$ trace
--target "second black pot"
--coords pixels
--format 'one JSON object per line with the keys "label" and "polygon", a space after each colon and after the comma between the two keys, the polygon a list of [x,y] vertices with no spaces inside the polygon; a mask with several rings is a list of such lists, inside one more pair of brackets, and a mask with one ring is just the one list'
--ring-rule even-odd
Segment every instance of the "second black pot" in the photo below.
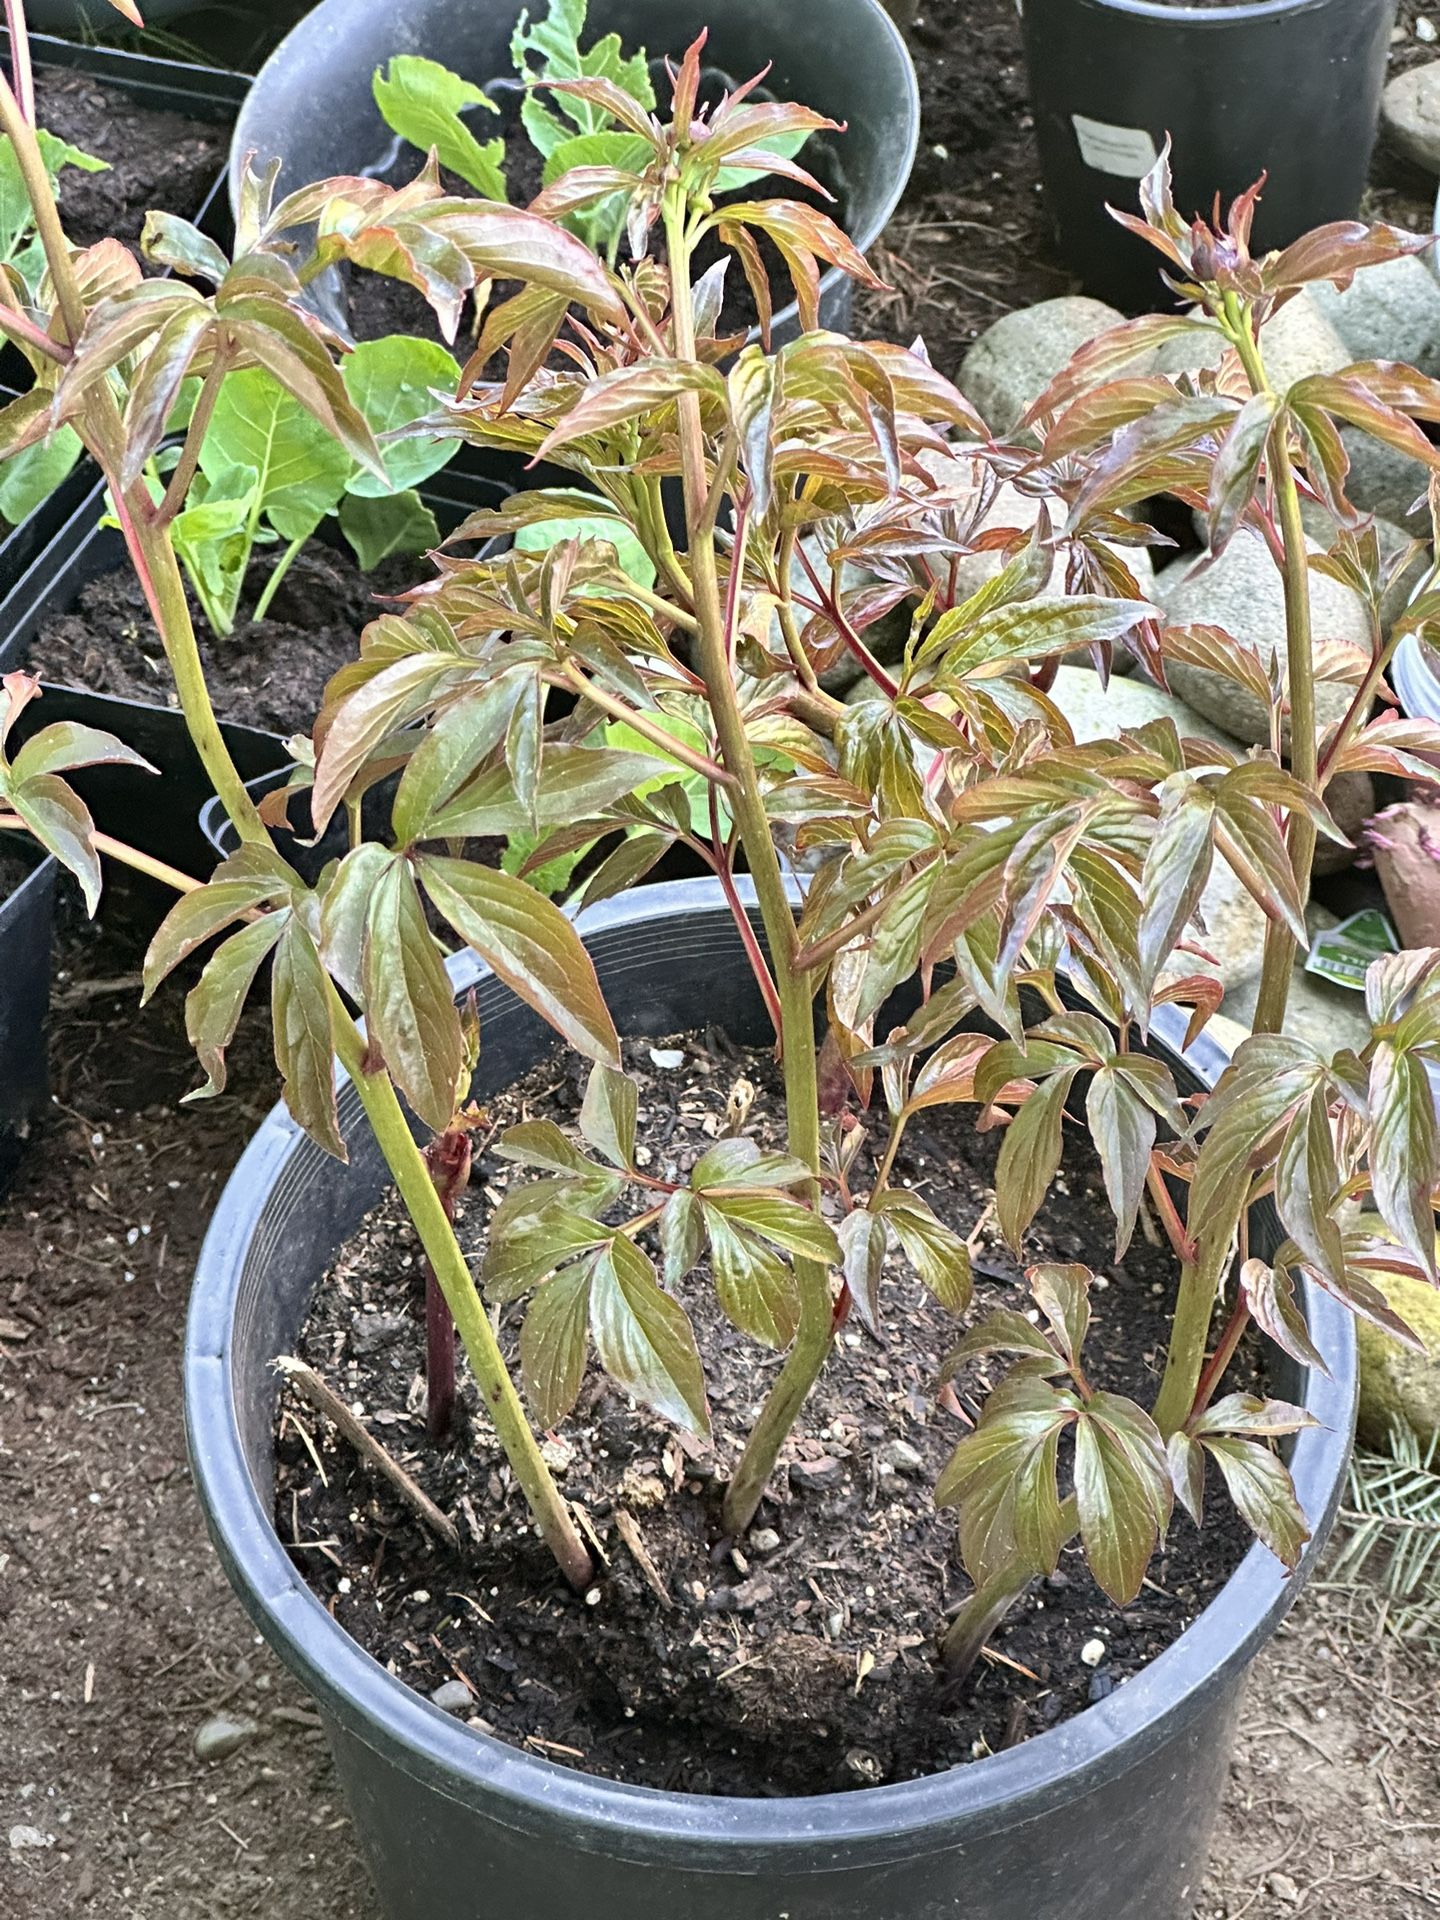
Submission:
{"label": "second black pot", "polygon": [[1185,217],[1210,210],[1217,191],[1227,201],[1269,171],[1254,230],[1257,251],[1287,244],[1315,225],[1355,216],[1368,175],[1396,0],[1259,0],[1258,4],[1202,7],[1165,5],[1158,0],[1021,0],[1026,55],[1045,193],[1065,264],[1082,277],[1086,291],[1132,312],[1172,302],[1160,279],[1161,256],[1109,218],[1105,205],[1138,211],[1137,186],[1170,134],[1177,206]]}
{"label": "second black pot", "polygon": [[[389,1920],[485,1920],[512,1912],[530,1920],[996,1920],[1184,1920],[1197,1898],[1247,1670],[1313,1568],[1342,1492],[1355,1397],[1355,1334],[1347,1311],[1308,1281],[1301,1284],[1311,1333],[1334,1372],[1328,1380],[1275,1355],[1272,1390],[1305,1405],[1319,1424],[1296,1436],[1291,1467],[1314,1537],[1294,1578],[1258,1543],[1187,1632],[1100,1704],[1006,1752],[925,1779],[856,1792],[787,1800],[674,1795],[584,1776],[471,1729],[409,1689],[352,1641],[305,1585],[273,1527],[275,1355],[293,1350],[321,1274],[388,1184],[353,1088],[342,1081],[338,1101],[352,1159],[347,1167],[326,1156],[277,1108],[240,1161],[215,1212],[196,1270],[185,1356],[186,1424],[196,1484],[226,1572],[260,1632],[318,1701],[357,1832]],[[651,887],[583,914],[577,923],[622,1033],[661,1036],[713,1021],[740,1043],[764,1043],[770,1032],[737,930],[714,880]],[[471,955],[451,963],[455,991],[475,986],[484,1035],[476,1096],[513,1084],[555,1045],[551,1031]],[[1225,1057],[1206,1037],[1182,1060],[1178,1009],[1158,1009],[1154,1036],[1186,1089],[1214,1081]],[[1279,1225],[1267,1203],[1251,1213],[1252,1246],[1275,1246]]]}
{"label": "second black pot", "polygon": [[57,868],[54,859],[42,856],[31,841],[0,833],[0,855],[27,872],[6,892],[0,877],[0,1033],[0,1195],[5,1190],[48,1096],[46,1030],[50,988],[52,928]]}

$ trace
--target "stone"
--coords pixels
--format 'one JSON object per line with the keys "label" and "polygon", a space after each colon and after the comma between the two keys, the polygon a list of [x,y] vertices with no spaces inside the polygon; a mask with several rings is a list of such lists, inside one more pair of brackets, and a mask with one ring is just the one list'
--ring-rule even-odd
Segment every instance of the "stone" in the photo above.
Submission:
{"label": "stone", "polygon": [[879,1456],[881,1465],[890,1467],[894,1472],[909,1476],[916,1476],[924,1472],[924,1460],[919,1450],[905,1440],[897,1439],[884,1446]]}
{"label": "stone", "polygon": [[203,1761],[217,1761],[225,1759],[255,1738],[260,1731],[258,1723],[249,1717],[221,1712],[210,1716],[198,1729],[194,1738],[194,1748],[197,1758]]}
{"label": "stone", "polygon": [[1389,81],[1382,94],[1381,127],[1388,140],[1403,154],[1433,174],[1440,174],[1440,61],[1414,66]]}
{"label": "stone", "polygon": [[1429,528],[1426,498],[1430,472],[1423,462],[1366,435],[1355,427],[1342,428],[1342,440],[1351,466],[1344,486],[1349,499],[1362,513],[1381,516],[1421,537],[1428,536]]}
{"label": "stone", "polygon": [[[1154,596],[1173,624],[1210,623],[1255,647],[1267,664],[1279,650],[1283,662],[1285,641],[1284,590],[1279,570],[1260,537],[1245,528],[1214,563],[1181,562],[1162,570],[1155,578]],[[1176,663],[1166,668],[1173,689],[1189,706],[1211,719],[1233,737],[1249,744],[1266,744],[1269,738],[1269,708],[1224,676],[1209,669]],[[1341,639],[1369,649],[1369,616],[1358,596],[1341,583],[1311,572],[1312,624],[1316,640]],[[1317,724],[1322,731],[1344,717],[1353,691],[1337,682],[1321,682],[1316,689]]]}
{"label": "stone", "polygon": [[1105,1659],[1109,1650],[1104,1640],[1092,1636],[1082,1647],[1080,1653],[1080,1661],[1089,1668],[1097,1668]]}
{"label": "stone", "polygon": [[382,1351],[394,1341],[405,1336],[410,1324],[408,1317],[402,1313],[360,1313],[354,1315],[351,1325],[350,1345],[353,1353],[359,1356],[369,1356]]}
{"label": "stone", "polygon": [[1343,291],[1328,282],[1320,282],[1307,290],[1344,343],[1352,361],[1391,360],[1411,365],[1432,377],[1440,373],[1440,280],[1427,256],[1407,255],[1359,269],[1350,287]]}
{"label": "stone", "polygon": [[[1263,329],[1262,342],[1265,367],[1272,384],[1279,390],[1308,375],[1335,373],[1355,358],[1323,309],[1307,288],[1286,304]],[[1171,377],[1219,368],[1225,349],[1223,337],[1216,327],[1208,335],[1195,332],[1178,336],[1158,349],[1153,370]]]}
{"label": "stone", "polygon": [[749,1537],[749,1545],[757,1556],[765,1556],[776,1552],[781,1544],[781,1536],[772,1528],[762,1528],[752,1531]]}
{"label": "stone", "polygon": [[824,1456],[817,1460],[791,1462],[788,1472],[789,1484],[798,1491],[820,1490],[839,1484],[844,1472],[843,1462],[832,1456]]}
{"label": "stone", "polygon": [[[1081,346],[1124,320],[1120,312],[1100,301],[1079,295],[1056,298],[1003,316],[982,333],[966,355],[956,382],[996,436],[1010,434],[1028,409]],[[1127,371],[1133,374],[1149,370],[1145,360],[1136,360]]]}
{"label": "stone", "polygon": [[1139,727],[1159,718],[1171,718],[1182,735],[1214,741],[1234,749],[1236,743],[1227,737],[1223,729],[1186,705],[1183,700],[1138,677],[1110,681],[1105,687],[1092,667],[1061,665],[1049,694],[1066,718],[1078,743],[1116,737],[1120,732]]}
{"label": "stone", "polygon": [[1268,1874],[1266,1881],[1266,1890],[1276,1899],[1288,1905],[1298,1905],[1302,1899],[1302,1892],[1298,1884],[1290,1875],[1278,1871]]}
{"label": "stone", "polygon": [[429,1696],[432,1703],[445,1712],[455,1714],[469,1712],[473,1697],[468,1686],[460,1679],[452,1679],[436,1687]]}
{"label": "stone", "polygon": [[21,1824],[10,1827],[8,1834],[8,1843],[11,1850],[17,1852],[30,1849],[47,1849],[55,1844],[54,1837],[33,1826]]}
{"label": "stone", "polygon": [[1356,1317],[1361,1375],[1357,1434],[1363,1444],[1378,1450],[1389,1449],[1393,1424],[1398,1420],[1409,1426],[1424,1444],[1440,1431],[1440,1292],[1426,1282],[1401,1275],[1373,1275],[1392,1307],[1423,1340],[1428,1351],[1421,1355],[1361,1317]]}
{"label": "stone", "polygon": [[[1298,963],[1292,976],[1284,1031],[1331,1054],[1343,1048],[1358,1050],[1368,1042],[1371,1032],[1362,996],[1309,973]],[[1250,1031],[1259,984],[1258,958],[1253,973],[1226,994],[1221,1016],[1210,1022],[1216,1038],[1231,1049]],[[1312,935],[1335,924],[1335,916],[1312,904],[1306,918]]]}

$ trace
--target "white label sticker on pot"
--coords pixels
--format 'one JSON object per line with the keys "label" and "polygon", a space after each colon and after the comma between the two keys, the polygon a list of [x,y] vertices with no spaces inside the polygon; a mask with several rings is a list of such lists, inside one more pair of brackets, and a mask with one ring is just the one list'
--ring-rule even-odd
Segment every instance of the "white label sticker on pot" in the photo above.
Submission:
{"label": "white label sticker on pot", "polygon": [[1144,129],[1121,127],[1073,113],[1072,120],[1082,157],[1087,165],[1097,170],[1125,178],[1140,179],[1155,165],[1158,155],[1152,136]]}

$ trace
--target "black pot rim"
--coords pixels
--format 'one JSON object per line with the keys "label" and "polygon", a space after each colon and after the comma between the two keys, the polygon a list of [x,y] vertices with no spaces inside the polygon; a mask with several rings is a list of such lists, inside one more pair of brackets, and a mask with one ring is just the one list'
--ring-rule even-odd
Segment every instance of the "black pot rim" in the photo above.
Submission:
{"label": "black pot rim", "polygon": [[[875,16],[876,25],[888,36],[897,55],[907,97],[906,130],[902,165],[897,166],[887,195],[870,219],[862,223],[849,236],[862,254],[881,236],[905,192],[918,150],[921,127],[921,105],[919,83],[907,41],[881,0],[849,0],[850,4],[863,6]],[[349,0],[321,0],[297,24],[261,66],[252,85],[257,95],[271,66],[279,64],[296,36],[324,32],[324,18]],[[237,210],[244,161],[245,118],[243,108],[233,134],[228,176],[231,211]],[[778,334],[799,308],[794,300],[773,314],[772,327]],[[833,265],[820,274],[821,289],[833,288],[847,277]],[[1261,0],[1261,6],[1326,4],[1328,0]],[[1162,13],[1166,9],[1155,6],[1146,10]],[[1139,4],[1139,0],[1127,0],[1127,4]]]}
{"label": "black pot rim", "polygon": [[[565,1828],[569,1843],[647,1863],[674,1855],[759,1873],[768,1866],[837,1868],[858,1842],[872,1864],[905,1859],[1036,1817],[1059,1798],[1074,1800],[1130,1766],[1212,1698],[1217,1678],[1238,1675],[1276,1628],[1314,1566],[1342,1489],[1354,1416],[1357,1359],[1353,1321],[1340,1302],[1306,1280],[1301,1283],[1312,1336],[1333,1367],[1332,1378],[1309,1372],[1303,1404],[1319,1424],[1297,1435],[1290,1465],[1313,1536],[1293,1577],[1258,1542],[1195,1622],[1150,1664],[1097,1705],[1005,1752],[912,1782],[787,1800],[673,1794],[578,1773],[471,1729],[408,1688],[353,1641],[322,1607],[291,1563],[250,1478],[228,1376],[237,1293],[250,1232],[303,1135],[277,1106],[247,1148],[218,1203],[197,1262],[185,1344],[185,1411],[193,1474],[217,1549],[238,1595],[271,1646],[347,1732],[459,1802],[477,1801],[519,1831]],[[703,879],[659,884],[599,905],[578,918],[581,934],[709,910],[728,913],[718,881]],[[1229,1057],[1207,1034],[1185,1053],[1180,1010],[1162,1006],[1153,1023],[1157,1037],[1211,1084]],[[450,965],[457,992],[489,971],[467,953]]]}
{"label": "black pot rim", "polygon": [[1163,0],[1072,0],[1077,7],[1128,16],[1154,23],[1164,23],[1199,30],[1258,22],[1274,17],[1313,11],[1336,4],[1336,0],[1233,0],[1232,4],[1217,6],[1165,4]]}

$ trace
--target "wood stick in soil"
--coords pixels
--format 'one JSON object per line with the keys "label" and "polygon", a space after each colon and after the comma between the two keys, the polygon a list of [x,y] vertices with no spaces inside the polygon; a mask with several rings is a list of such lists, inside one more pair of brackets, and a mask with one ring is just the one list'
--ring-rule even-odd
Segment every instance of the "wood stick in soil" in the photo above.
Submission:
{"label": "wood stick in soil", "polygon": [[460,1538],[455,1524],[443,1513],[326,1382],[308,1364],[293,1356],[283,1355],[272,1363],[285,1380],[355,1448],[356,1452],[386,1480],[431,1532],[455,1553],[460,1551]]}

